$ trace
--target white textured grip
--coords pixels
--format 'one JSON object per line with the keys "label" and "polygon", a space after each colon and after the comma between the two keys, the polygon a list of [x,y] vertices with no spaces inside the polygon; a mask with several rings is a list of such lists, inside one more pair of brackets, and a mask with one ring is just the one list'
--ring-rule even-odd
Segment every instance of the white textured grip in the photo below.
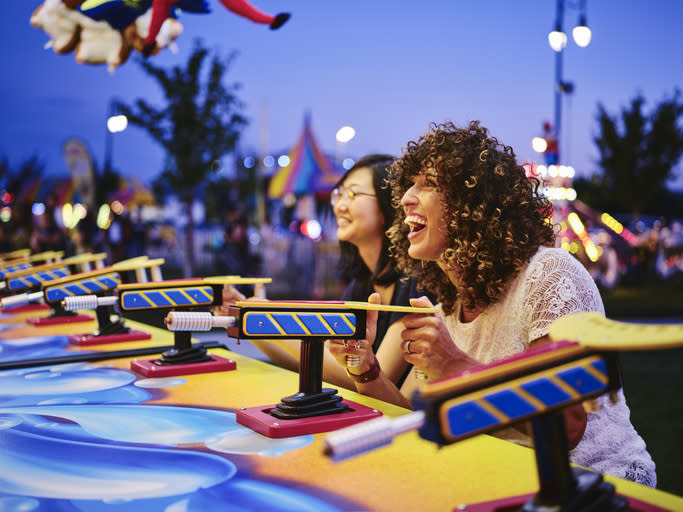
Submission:
{"label": "white textured grip", "polygon": [[325,453],[336,459],[343,459],[378,448],[391,442],[395,436],[419,428],[424,424],[425,418],[424,412],[418,411],[392,419],[384,416],[350,426],[331,433],[324,439]]}
{"label": "white textured grip", "polygon": [[115,305],[118,299],[114,296],[104,297],[99,297],[95,295],[83,295],[81,296],[65,297],[62,303],[65,310],[70,311],[85,309],[96,309],[100,306],[108,306]]}
{"label": "white textured grip", "polygon": [[0,302],[3,309],[21,306],[29,303],[29,295],[30,294],[26,293],[19,294],[2,298]]}
{"label": "white textured grip", "polygon": [[174,311],[167,314],[164,321],[168,330],[175,331],[208,331],[215,327],[229,327],[235,324],[235,318],[231,316],[215,316],[209,312],[190,312]]}

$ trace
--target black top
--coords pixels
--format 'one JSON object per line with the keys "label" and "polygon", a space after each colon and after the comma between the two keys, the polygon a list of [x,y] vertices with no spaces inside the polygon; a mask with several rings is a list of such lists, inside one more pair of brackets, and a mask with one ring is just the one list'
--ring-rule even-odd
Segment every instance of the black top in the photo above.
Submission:
{"label": "black top", "polygon": [[[413,278],[409,279],[399,279],[396,284],[390,305],[410,306],[409,298],[416,298],[425,295],[433,301],[433,296],[427,292],[419,292],[417,289],[416,280]],[[376,336],[373,345],[373,352],[376,354],[390,325],[399,320],[408,313],[398,312],[379,311],[378,315],[376,331]],[[341,298],[345,301],[356,301],[367,302],[369,296],[375,292],[371,284],[353,278]],[[399,389],[411,371],[413,365],[409,364],[405,371],[395,383]]]}

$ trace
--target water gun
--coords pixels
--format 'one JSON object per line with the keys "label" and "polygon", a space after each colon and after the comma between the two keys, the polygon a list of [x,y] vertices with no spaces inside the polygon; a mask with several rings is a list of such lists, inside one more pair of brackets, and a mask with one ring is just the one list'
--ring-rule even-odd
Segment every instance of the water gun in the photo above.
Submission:
{"label": "water gun", "polygon": [[[101,297],[94,295],[86,295],[75,297],[66,297],[63,303],[66,310],[95,309],[99,307],[116,305],[121,313],[148,310],[174,310],[183,311],[206,310],[222,304],[222,290],[225,285],[250,284],[261,284],[271,282],[271,278],[255,278],[235,276],[224,276],[141,283],[121,284],[116,291],[116,295]],[[218,371],[234,370],[236,366],[234,361],[208,354],[205,347],[192,345],[191,332],[185,331],[174,332],[174,348],[163,353],[161,358],[152,360],[135,360],[131,362],[131,369],[145,376],[161,377]]]}
{"label": "water gun", "polygon": [[330,431],[380,416],[380,411],[344,399],[338,395],[336,389],[322,387],[322,373],[324,341],[328,339],[358,340],[366,337],[367,310],[435,313],[437,308],[414,308],[406,306],[379,305],[364,302],[340,301],[243,301],[229,307],[227,317],[213,317],[208,314],[170,312],[165,321],[170,330],[189,328],[196,330],[209,329],[215,326],[226,327],[228,336],[238,339],[301,339],[299,379],[298,393],[283,397],[279,404],[243,408],[236,412],[236,421],[268,437],[281,438]]}
{"label": "water gun", "polygon": [[[148,282],[147,269],[152,273],[152,279],[161,280],[160,266],[164,263],[163,259],[150,260],[147,255],[122,261],[108,267],[74,274],[55,280],[44,283],[41,291],[17,295],[3,300],[3,307],[7,307],[4,302],[10,300],[17,304],[40,301],[52,308],[51,314],[45,317],[28,318],[27,323],[37,326],[45,326],[68,322],[78,322],[91,321],[93,317],[66,310],[62,305],[65,298],[92,294],[103,295],[116,289],[122,282],[122,273],[134,271],[137,281]],[[69,336],[69,344],[88,345],[149,339],[151,335],[145,332],[131,329],[124,325],[123,319],[112,306],[96,310],[98,327],[94,332]]]}

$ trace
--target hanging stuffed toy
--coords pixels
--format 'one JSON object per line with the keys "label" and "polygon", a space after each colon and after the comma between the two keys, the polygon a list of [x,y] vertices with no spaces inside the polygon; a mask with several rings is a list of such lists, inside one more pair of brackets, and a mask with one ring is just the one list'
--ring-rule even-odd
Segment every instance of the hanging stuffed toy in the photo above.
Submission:
{"label": "hanging stuffed toy", "polygon": [[79,40],[79,27],[81,20],[79,13],[66,7],[61,0],[46,0],[43,4],[37,7],[33,13],[30,20],[31,25],[38,28],[42,28],[48,35],[51,39],[45,44],[45,48],[52,48],[56,53],[65,54],[72,52]]}
{"label": "hanging stuffed toy", "polygon": [[[206,0],[45,0],[34,12],[30,21],[33,26],[43,29],[51,37],[45,48],[52,47],[56,53],[67,54],[75,50],[77,62],[95,64],[107,63],[110,72],[125,62],[133,49],[142,53],[146,57],[157,53],[166,46],[175,51],[174,41],[182,31],[182,26],[176,19],[178,11],[203,14],[211,12]],[[256,23],[267,24],[274,30],[283,25],[291,17],[287,12],[273,16],[258,10],[245,0],[219,0],[227,9]]]}
{"label": "hanging stuffed toy", "polygon": [[[106,63],[110,72],[126,61],[132,49],[142,50],[142,42],[147,35],[151,14],[151,0],[146,0],[133,4],[125,0],[65,0],[46,0],[34,12],[30,21],[33,26],[41,28],[49,35],[50,39],[45,47],[52,47],[56,53],[67,54],[75,50],[75,56],[78,63],[101,64]],[[167,46],[172,46],[175,39],[182,31],[182,27],[176,19],[168,18],[162,25],[157,36],[156,47],[158,51]],[[194,12],[210,12],[205,0],[182,0],[194,3]]]}
{"label": "hanging stuffed toy", "polygon": [[[246,0],[219,0],[230,11],[238,15],[260,24],[268,24],[272,30],[278,29],[290,18],[290,13],[280,13],[274,16],[261,11],[253,6]],[[181,4],[184,0],[152,0],[152,17],[148,33],[144,43],[142,54],[147,57],[154,51],[156,44],[156,37],[160,29],[162,24],[169,16],[174,5]]]}

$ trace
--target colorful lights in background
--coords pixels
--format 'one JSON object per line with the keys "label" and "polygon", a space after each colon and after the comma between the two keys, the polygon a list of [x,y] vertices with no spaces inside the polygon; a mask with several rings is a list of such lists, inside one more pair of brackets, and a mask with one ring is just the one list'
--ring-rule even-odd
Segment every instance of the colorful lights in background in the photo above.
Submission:
{"label": "colorful lights in background", "polygon": [[572,230],[582,243],[585,252],[588,258],[593,262],[597,261],[600,255],[600,252],[588,235],[586,230],[580,218],[575,212],[571,212],[567,217],[567,222]]}
{"label": "colorful lights in background", "polygon": [[[555,211],[554,222],[560,226],[561,238],[561,247],[576,255],[582,248],[590,262],[596,262],[602,255],[602,244],[606,235],[611,234],[617,235],[625,240],[631,246],[639,245],[638,237],[626,228],[610,214],[605,212],[601,213],[593,210],[578,199],[576,191],[573,187],[573,179],[576,173],[572,166],[558,165],[532,165],[528,164],[523,166],[528,177],[538,178],[541,182],[541,193],[547,197],[553,203]],[[593,238],[583,223],[587,220],[597,227],[604,227],[608,230],[594,233]],[[592,240],[603,238],[597,243]]]}
{"label": "colorful lights in background", "polygon": [[607,213],[602,213],[601,218],[602,223],[613,231],[617,234],[623,237],[630,245],[634,246],[638,244],[638,238],[631,232],[622,225],[622,224]]}

